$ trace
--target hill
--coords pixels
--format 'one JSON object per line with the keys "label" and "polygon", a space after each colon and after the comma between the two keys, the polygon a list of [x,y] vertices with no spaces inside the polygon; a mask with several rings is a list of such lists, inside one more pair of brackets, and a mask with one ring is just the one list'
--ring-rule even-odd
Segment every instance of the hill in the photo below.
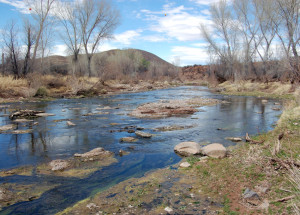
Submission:
{"label": "hill", "polygon": [[[127,53],[134,53],[142,57],[148,65],[152,64],[166,67],[170,67],[173,68],[174,66],[168,62],[157,56],[149,52],[143,50],[135,49],[126,49],[122,50],[118,49],[112,49],[114,50],[110,50],[98,53],[95,53],[93,60],[96,61],[99,59],[106,57],[116,57],[120,55],[125,56],[129,54]],[[53,73],[67,74],[70,69],[72,68],[71,65],[71,56],[64,56],[55,55],[47,57],[43,60],[43,65],[48,72]],[[79,57],[79,61],[84,62],[85,60],[85,56],[86,55],[82,54]],[[41,59],[37,59],[38,63],[37,64],[41,63]],[[85,63],[80,63],[83,64]]]}

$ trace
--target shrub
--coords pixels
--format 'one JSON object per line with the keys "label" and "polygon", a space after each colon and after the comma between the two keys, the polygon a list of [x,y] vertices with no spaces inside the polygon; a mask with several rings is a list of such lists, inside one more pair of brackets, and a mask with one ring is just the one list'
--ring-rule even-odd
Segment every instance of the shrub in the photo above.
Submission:
{"label": "shrub", "polygon": [[49,95],[48,90],[44,87],[40,87],[39,89],[38,87],[37,93],[36,91],[35,97],[47,97]]}

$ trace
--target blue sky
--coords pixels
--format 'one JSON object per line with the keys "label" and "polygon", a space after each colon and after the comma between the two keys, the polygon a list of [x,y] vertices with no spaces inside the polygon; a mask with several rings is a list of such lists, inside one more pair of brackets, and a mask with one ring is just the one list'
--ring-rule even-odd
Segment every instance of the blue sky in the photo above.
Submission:
{"label": "blue sky", "polygon": [[[207,63],[207,55],[205,52],[206,45],[201,38],[199,27],[201,22],[210,26],[209,5],[218,0],[111,0],[112,4],[119,9],[121,16],[121,22],[114,34],[115,39],[109,41],[101,44],[100,51],[118,48],[120,49],[127,48],[135,48],[145,50],[155,54],[169,62],[173,62],[175,58],[180,59],[180,65],[203,64]],[[27,16],[28,9],[22,0],[0,0],[0,11],[1,15],[0,24],[0,29],[3,29],[7,22],[12,19],[17,20],[22,20],[22,17]],[[62,41],[58,39],[52,47],[51,54],[66,55],[66,49]]]}

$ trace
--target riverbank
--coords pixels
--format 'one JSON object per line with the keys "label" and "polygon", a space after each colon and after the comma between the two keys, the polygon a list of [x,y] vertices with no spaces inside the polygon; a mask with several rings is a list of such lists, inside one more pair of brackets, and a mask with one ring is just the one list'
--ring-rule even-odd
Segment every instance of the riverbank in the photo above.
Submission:
{"label": "riverbank", "polygon": [[[287,96],[292,98],[285,101],[284,110],[274,130],[267,133],[261,133],[254,137],[250,137],[249,142],[240,143],[235,147],[229,149],[228,157],[221,159],[208,158],[203,160],[198,157],[184,158],[180,163],[187,161],[192,165],[187,168],[180,168],[179,164],[149,173],[143,177],[130,179],[110,188],[76,204],[59,214],[96,214],[130,213],[137,214],[141,213],[152,214],[182,214],[186,213],[199,215],[199,211],[204,211],[208,214],[296,214],[299,210],[300,205],[299,186],[300,119],[299,94],[295,93]],[[277,94],[262,92],[258,95],[268,98],[277,98],[281,91]],[[237,92],[232,89],[229,93],[241,95],[247,91]],[[286,98],[284,93],[281,98]]]}
{"label": "riverbank", "polygon": [[90,78],[86,77],[79,77],[56,75],[58,76],[50,75],[45,75],[39,76],[35,75],[31,75],[24,79],[19,79],[15,80],[12,76],[0,76],[0,104],[3,103],[23,101],[28,101],[51,100],[58,98],[78,98],[105,95],[112,95],[126,93],[140,92],[158,89],[162,89],[182,85],[181,81],[146,81],[142,80],[136,81],[118,81],[114,80],[102,81],[98,78],[94,77]]}

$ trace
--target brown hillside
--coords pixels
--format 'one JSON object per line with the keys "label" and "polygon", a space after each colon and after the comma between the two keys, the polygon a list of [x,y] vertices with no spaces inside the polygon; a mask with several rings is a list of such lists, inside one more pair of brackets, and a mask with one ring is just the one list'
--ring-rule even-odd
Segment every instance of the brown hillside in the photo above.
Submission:
{"label": "brown hillside", "polygon": [[[54,55],[48,57],[44,59],[44,62],[48,64],[50,67],[50,71],[65,74],[67,74],[68,69],[70,69],[70,57],[72,56],[64,56]],[[159,65],[173,66],[173,65],[164,60],[157,56],[149,52],[143,50],[135,49],[128,49],[141,53],[145,60],[152,62]],[[117,53],[118,52],[127,51],[125,50],[115,49],[113,50],[105,51],[100,53],[96,53],[95,56],[108,55],[113,55]],[[79,57],[79,58],[83,58],[85,57],[82,53]],[[40,59],[37,60],[37,65],[39,65]]]}

